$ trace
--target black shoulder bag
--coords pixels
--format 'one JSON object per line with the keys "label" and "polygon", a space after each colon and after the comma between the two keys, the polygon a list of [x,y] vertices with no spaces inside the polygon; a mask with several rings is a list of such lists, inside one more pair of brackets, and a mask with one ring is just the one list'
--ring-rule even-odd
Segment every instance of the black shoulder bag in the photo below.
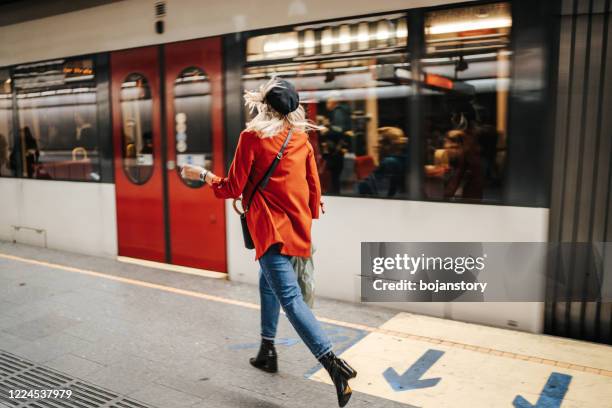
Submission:
{"label": "black shoulder bag", "polygon": [[[233,201],[233,208],[240,216],[241,225],[243,234],[244,244],[247,249],[253,249],[255,248],[253,240],[247,225],[246,214],[254,196],[259,190],[264,190],[268,183],[270,178],[275,170],[291,137],[292,129],[290,129],[284,142],[272,163],[264,175],[255,186],[249,200],[240,198]],[[237,201],[241,201],[243,210],[242,212],[237,209]]]}

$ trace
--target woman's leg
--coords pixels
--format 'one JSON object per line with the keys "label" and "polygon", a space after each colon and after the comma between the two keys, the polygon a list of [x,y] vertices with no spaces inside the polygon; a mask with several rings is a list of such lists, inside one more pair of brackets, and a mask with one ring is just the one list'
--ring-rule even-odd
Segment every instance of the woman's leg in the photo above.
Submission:
{"label": "woman's leg", "polygon": [[259,286],[261,306],[261,337],[264,339],[273,341],[275,339],[276,335],[280,311],[280,305],[273,291],[270,287],[262,271],[260,269]]}
{"label": "woman's leg", "polygon": [[270,373],[274,373],[278,371],[277,353],[274,344],[274,340],[276,336],[278,322],[280,311],[280,305],[262,272],[260,270],[260,281],[259,285],[261,304],[261,335],[262,339],[260,348],[256,357],[250,359],[250,364],[257,368]]}
{"label": "woman's leg", "polygon": [[303,300],[294,270],[288,256],[281,255],[277,245],[270,248],[259,260],[263,275],[279,302],[297,333],[317,359],[332,350],[331,343],[314,315]]}

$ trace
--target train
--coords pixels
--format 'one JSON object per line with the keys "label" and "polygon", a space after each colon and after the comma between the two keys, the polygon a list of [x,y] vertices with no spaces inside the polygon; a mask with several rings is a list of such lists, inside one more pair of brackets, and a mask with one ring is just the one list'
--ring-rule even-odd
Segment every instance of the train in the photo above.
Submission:
{"label": "train", "polygon": [[[240,133],[249,117],[241,95],[276,74],[295,83],[308,118],[326,129],[309,135],[316,153],[327,213],[313,225],[317,295],[352,302],[360,302],[360,243],[367,241],[405,241],[546,242],[551,239],[557,104],[561,26],[562,2],[534,1],[327,1],[160,1],[134,0],[121,2],[99,2],[91,7],[3,26],[0,48],[0,161],[0,239],[172,268],[180,271],[255,283],[258,276],[253,253],[243,248],[239,221],[230,202],[216,200],[208,187],[181,179],[179,168],[186,163],[202,165],[218,174],[226,174]],[[541,302],[511,303],[384,303],[399,310],[538,333],[545,331],[545,304]]]}

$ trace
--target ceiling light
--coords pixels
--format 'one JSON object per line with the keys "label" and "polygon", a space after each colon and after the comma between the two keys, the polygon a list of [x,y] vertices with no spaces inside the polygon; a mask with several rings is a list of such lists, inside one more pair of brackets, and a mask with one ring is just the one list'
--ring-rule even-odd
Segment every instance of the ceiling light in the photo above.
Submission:
{"label": "ceiling light", "polygon": [[388,40],[390,36],[388,26],[386,22],[385,21],[381,21],[380,23],[379,21],[376,37],[377,40],[382,41]]}
{"label": "ceiling light", "polygon": [[407,29],[406,21],[401,19],[398,23],[396,30],[396,38],[406,38],[408,34]]}
{"label": "ceiling light", "polygon": [[298,42],[292,39],[291,40],[273,41],[266,42],[264,46],[264,52],[269,53],[283,51],[293,50],[298,48]]}
{"label": "ceiling light", "polygon": [[435,25],[430,27],[426,30],[428,34],[436,35],[437,34],[443,34],[467,31],[487,29],[510,27],[512,26],[512,22],[511,18],[496,18],[492,19],[487,19],[444,24]]}

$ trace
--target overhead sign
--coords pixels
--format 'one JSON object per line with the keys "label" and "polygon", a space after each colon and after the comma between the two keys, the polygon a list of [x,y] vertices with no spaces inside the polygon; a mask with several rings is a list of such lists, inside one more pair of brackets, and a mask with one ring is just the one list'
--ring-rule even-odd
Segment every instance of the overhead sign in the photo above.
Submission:
{"label": "overhead sign", "polygon": [[15,86],[17,90],[27,90],[45,88],[52,88],[64,85],[73,82],[89,81],[95,79],[95,70],[94,63],[92,58],[75,59],[63,60],[63,59],[31,64],[26,64],[20,65],[14,68],[12,76]]}

